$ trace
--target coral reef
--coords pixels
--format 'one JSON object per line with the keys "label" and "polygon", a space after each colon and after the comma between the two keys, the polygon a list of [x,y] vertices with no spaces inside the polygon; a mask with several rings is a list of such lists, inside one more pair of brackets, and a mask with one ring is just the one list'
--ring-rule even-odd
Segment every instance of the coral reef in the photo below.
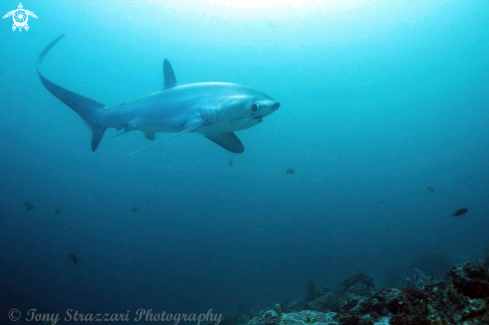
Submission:
{"label": "coral reef", "polygon": [[275,309],[274,309],[276,313],[279,316],[277,317],[282,317],[282,311],[281,306],[280,304],[276,304]]}
{"label": "coral reef", "polygon": [[410,287],[414,287],[420,290],[424,290],[427,285],[435,284],[441,281],[443,277],[440,275],[435,275],[435,272],[433,272],[429,275],[419,269],[415,268],[415,273],[411,276],[406,275],[405,273],[400,276],[405,282],[405,286]]}
{"label": "coral reef", "polygon": [[270,310],[260,313],[259,315],[248,322],[248,325],[313,325],[338,325],[338,323],[333,321],[333,317],[337,314],[333,312],[323,313],[314,311],[306,310],[293,313],[283,313],[280,318],[274,310]]}
{"label": "coral reef", "polygon": [[449,276],[452,280],[454,288],[459,292],[471,298],[478,298],[489,297],[489,273],[487,267],[482,266],[474,263],[467,263],[462,266],[457,266],[451,269],[448,273]]}
{"label": "coral reef", "polygon": [[346,279],[342,282],[344,286],[345,286],[347,290],[353,286],[359,284],[366,286],[364,287],[369,287],[373,288],[375,287],[374,280],[371,278],[361,273],[354,275]]}
{"label": "coral reef", "polygon": [[[437,277],[426,275],[420,270],[415,270],[415,274],[410,278],[408,285],[402,288],[395,288],[385,287],[375,291],[375,285],[373,279],[361,273],[350,277],[343,281],[345,289],[341,292],[335,294],[326,288],[318,288],[310,281],[307,286],[307,296],[303,301],[295,302],[287,302],[275,305],[275,310],[264,310],[247,321],[247,325],[399,325],[417,324],[422,325],[460,324],[464,325],[489,324],[489,267],[484,263],[467,263],[451,268],[443,279]],[[228,319],[227,325],[244,324],[246,316]]]}
{"label": "coral reef", "polygon": [[312,301],[308,301],[306,304],[306,309],[318,311],[324,311],[333,310],[337,303],[337,298],[329,289],[325,288],[317,288],[313,297]]}
{"label": "coral reef", "polygon": [[483,263],[485,266],[489,267],[489,248],[487,248],[484,255]]}

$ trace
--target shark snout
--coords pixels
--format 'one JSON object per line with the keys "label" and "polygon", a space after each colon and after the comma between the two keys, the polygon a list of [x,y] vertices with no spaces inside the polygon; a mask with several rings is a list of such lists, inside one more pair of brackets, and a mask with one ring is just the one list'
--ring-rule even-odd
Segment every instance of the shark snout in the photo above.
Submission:
{"label": "shark snout", "polygon": [[280,106],[281,104],[279,102],[275,102],[271,107],[272,111],[276,111]]}

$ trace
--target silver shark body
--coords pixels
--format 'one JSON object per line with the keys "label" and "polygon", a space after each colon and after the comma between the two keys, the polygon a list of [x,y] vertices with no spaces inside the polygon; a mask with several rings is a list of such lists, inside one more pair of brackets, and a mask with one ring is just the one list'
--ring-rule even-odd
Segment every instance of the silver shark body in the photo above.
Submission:
{"label": "silver shark body", "polygon": [[194,132],[202,134],[225,149],[235,153],[240,153],[244,151],[244,146],[233,132],[247,129],[262,122],[264,117],[268,116],[279,108],[280,104],[265,94],[249,87],[237,84],[212,82],[187,84],[178,85],[170,62],[164,59],[163,70],[165,80],[163,89],[129,103],[110,108],[93,100],[70,91],[55,84],[43,76],[40,71],[40,66],[45,56],[50,50],[64,35],[63,34],[47,46],[39,56],[37,64],[38,73],[44,86],[56,97],[72,109],[92,132],[92,151],[96,150],[107,128],[115,128],[119,130],[125,130],[119,135],[135,130],[143,132],[148,140],[155,140],[155,132],[176,132],[175,135],[137,151],[141,151],[178,135],[189,132]]}

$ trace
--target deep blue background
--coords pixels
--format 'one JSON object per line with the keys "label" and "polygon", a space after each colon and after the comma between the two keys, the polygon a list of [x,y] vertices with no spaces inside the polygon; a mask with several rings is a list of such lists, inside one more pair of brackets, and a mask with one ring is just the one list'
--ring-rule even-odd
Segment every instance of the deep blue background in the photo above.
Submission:
{"label": "deep blue background", "polygon": [[[378,285],[398,285],[401,272],[413,272],[415,267],[441,269],[482,256],[489,243],[488,159],[489,137],[489,1],[412,1],[326,2],[322,5],[273,5],[257,8],[234,8],[213,3],[102,1],[25,1],[24,8],[33,11],[40,19],[29,18],[30,31],[11,32],[11,18],[0,21],[0,142],[1,146],[0,217],[0,290],[1,320],[10,308],[63,312],[68,308],[89,312],[122,312],[144,308],[174,312],[201,312],[209,309],[226,314],[237,313],[239,304],[258,310],[286,299],[303,298],[305,282],[310,279],[336,290],[345,276],[361,271],[373,277]],[[172,63],[179,83],[222,81],[244,84],[260,90],[282,103],[281,108],[257,127],[238,133],[246,148],[244,154],[234,155],[196,134],[181,136],[136,156],[127,155],[150,143],[137,131],[111,140],[114,130],[108,132],[96,153],[91,153],[89,132],[70,110],[45,90],[36,74],[35,61],[42,48],[61,33],[68,34],[46,58],[43,69],[49,80],[112,107],[163,88],[162,61],[166,56]],[[1,1],[1,14],[17,8],[18,1]],[[70,264],[64,253],[73,251],[86,266]],[[462,206],[471,209],[465,217],[450,218],[451,213]],[[31,211],[24,210],[23,201],[32,200],[37,206]],[[295,168],[296,175],[285,175],[285,168]],[[134,205],[142,208],[137,214],[129,211]],[[432,194],[425,189],[428,184],[437,190]],[[58,206],[64,209],[58,216],[53,213]]]}

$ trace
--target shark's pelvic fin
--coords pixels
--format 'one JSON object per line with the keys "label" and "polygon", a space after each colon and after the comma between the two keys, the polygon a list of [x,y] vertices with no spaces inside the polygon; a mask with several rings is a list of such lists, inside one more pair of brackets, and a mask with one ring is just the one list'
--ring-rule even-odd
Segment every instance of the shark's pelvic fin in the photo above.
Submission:
{"label": "shark's pelvic fin", "polygon": [[42,82],[46,89],[61,101],[73,110],[73,111],[84,123],[92,132],[92,151],[95,151],[99,145],[106,129],[102,123],[102,116],[105,105],[91,99],[75,93],[55,84],[43,76],[40,71],[40,67],[45,56],[59,40],[66,35],[63,34],[50,43],[40,54],[37,60],[37,71]]}
{"label": "shark's pelvic fin", "polygon": [[210,140],[217,144],[225,149],[234,153],[243,153],[244,151],[244,147],[242,143],[236,135],[232,132],[225,132],[227,133],[211,134],[206,134],[205,136]]}
{"label": "shark's pelvic fin", "polygon": [[140,152],[157,145],[168,140],[178,136],[185,133],[189,132],[198,128],[202,126],[205,123],[201,122],[203,123],[194,124],[173,135],[169,137],[154,143],[148,146],[134,152],[129,155],[133,155]]}
{"label": "shark's pelvic fin", "polygon": [[145,132],[145,137],[149,140],[155,140],[155,132]]}
{"label": "shark's pelvic fin", "polygon": [[118,137],[132,131],[136,129],[136,123],[134,121],[130,121],[126,126],[123,132],[117,134],[111,137],[110,139]]}
{"label": "shark's pelvic fin", "polygon": [[164,83],[164,88],[170,88],[176,85],[177,81],[172,67],[169,61],[165,58],[164,61],[163,65]]}
{"label": "shark's pelvic fin", "polygon": [[124,131],[117,134],[109,138],[110,139],[112,139],[118,137],[127,133],[131,131],[133,130],[131,130],[125,129]]}

